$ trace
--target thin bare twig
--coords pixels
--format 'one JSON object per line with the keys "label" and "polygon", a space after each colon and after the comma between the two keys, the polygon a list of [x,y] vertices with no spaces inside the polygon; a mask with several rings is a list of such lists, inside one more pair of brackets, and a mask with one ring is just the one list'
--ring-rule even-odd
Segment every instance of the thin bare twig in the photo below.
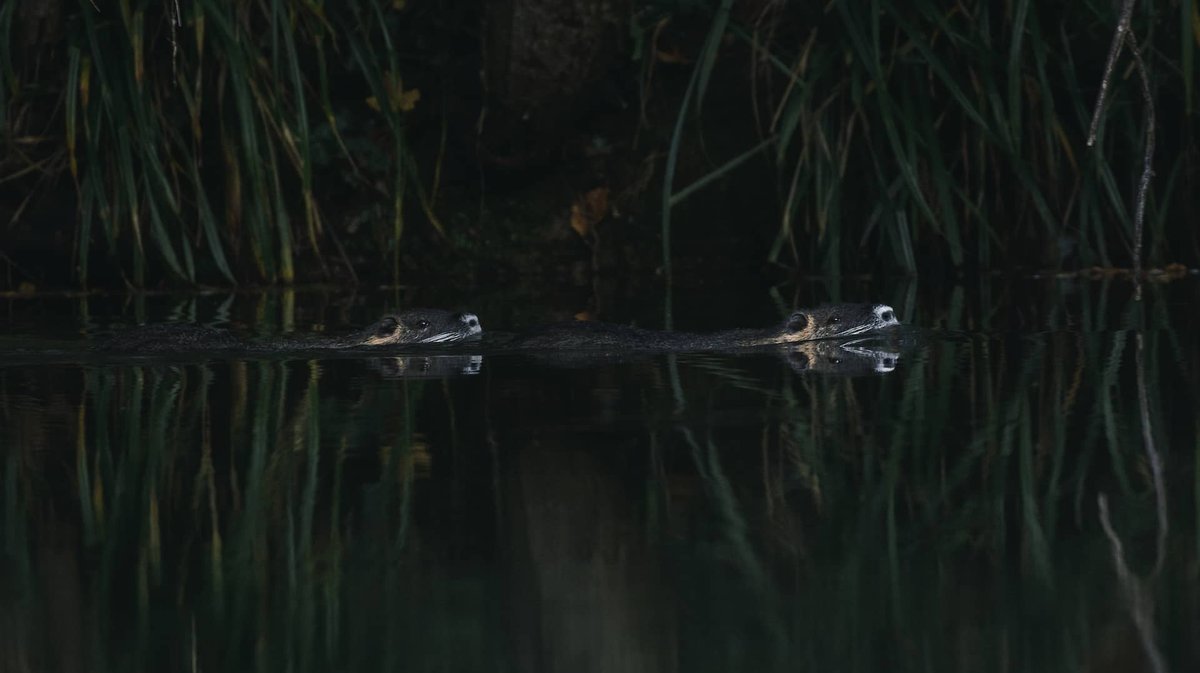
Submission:
{"label": "thin bare twig", "polygon": [[1167,669],[1156,641],[1151,600],[1147,595],[1146,582],[1155,580],[1161,573],[1166,555],[1166,540],[1169,527],[1168,521],[1162,463],[1153,438],[1145,376],[1144,355],[1144,335],[1139,332],[1136,336],[1136,375],[1143,443],[1150,467],[1155,494],[1158,525],[1156,562],[1147,581],[1137,577],[1130,571],[1125,561],[1123,546],[1111,523],[1106,495],[1102,493],[1098,496],[1099,519],[1105,534],[1109,541],[1117,579],[1143,649],[1154,673],[1165,673]]}
{"label": "thin bare twig", "polygon": [[1126,601],[1137,634],[1151,666],[1151,670],[1157,673],[1167,673],[1167,668],[1162,655],[1155,641],[1155,629],[1150,601],[1147,597],[1140,579],[1132,574],[1125,563],[1123,547],[1112,526],[1110,521],[1106,495],[1101,493],[1098,497],[1099,520],[1109,541],[1115,569],[1121,592]]}
{"label": "thin bare twig", "polygon": [[169,17],[170,29],[171,34],[170,38],[172,49],[172,71],[175,84],[178,85],[177,63],[178,45],[176,33],[178,27],[182,27],[182,18],[179,0],[174,0],[173,5],[173,9]]}
{"label": "thin bare twig", "polygon": [[1145,205],[1153,173],[1152,162],[1155,145],[1154,105],[1148,72],[1136,39],[1131,29],[1131,17],[1136,0],[1124,0],[1106,62],[1099,92],[1090,126],[1087,144],[1090,148],[1096,143],[1101,116],[1107,102],[1116,61],[1123,45],[1128,44],[1140,77],[1145,119],[1145,142],[1143,172],[1139,184],[1135,209],[1134,228],[1133,270],[1136,299],[1141,300],[1142,249]]}
{"label": "thin bare twig", "polygon": [[1165,560],[1168,525],[1165,488],[1162,463],[1154,441],[1150,417],[1143,358],[1144,344],[1144,336],[1139,331],[1136,335],[1136,364],[1137,386],[1144,448],[1149,462],[1156,500],[1156,510],[1158,518],[1157,557],[1151,576],[1157,576],[1161,571]]}
{"label": "thin bare twig", "polygon": [[1130,49],[1135,61],[1140,78],[1145,109],[1145,141],[1143,170],[1139,185],[1135,215],[1135,242],[1133,254],[1133,270],[1138,283],[1137,292],[1139,299],[1141,290],[1140,279],[1142,267],[1141,253],[1142,249],[1145,205],[1149,187],[1153,175],[1152,162],[1155,145],[1155,126],[1154,119],[1155,111],[1148,73],[1135,37],[1132,32],[1128,32],[1127,37]]}
{"label": "thin bare twig", "polygon": [[1101,113],[1106,104],[1116,60],[1120,52],[1125,36],[1129,33],[1133,7],[1137,0],[1125,0],[1112,41],[1106,62],[1099,95],[1094,109],[1087,143],[1090,148],[1096,141]]}

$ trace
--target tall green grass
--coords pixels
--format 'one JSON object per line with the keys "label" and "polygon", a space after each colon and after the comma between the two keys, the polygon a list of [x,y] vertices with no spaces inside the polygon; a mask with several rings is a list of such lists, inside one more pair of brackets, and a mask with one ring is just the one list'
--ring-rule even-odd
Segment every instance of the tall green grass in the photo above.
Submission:
{"label": "tall green grass", "polygon": [[[794,267],[836,273],[884,268],[914,273],[924,266],[988,269],[1005,266],[1070,267],[1128,265],[1143,120],[1137,85],[1119,62],[1113,100],[1104,112],[1100,143],[1089,151],[1084,140],[1117,14],[1111,3],[902,3],[886,0],[741,5],[719,2],[641,2],[634,7],[634,34],[647,17],[705,15],[708,29],[682,39],[694,62],[667,135],[660,226],[666,275],[673,267],[673,212],[691,197],[765,152],[774,160],[780,220],[769,232],[768,259]],[[376,261],[399,276],[407,213],[419,213],[443,234],[413,154],[404,60],[413,53],[399,40],[422,29],[408,25],[410,6],[385,0],[272,0],[235,6],[210,0],[121,0],[109,6],[78,0],[67,8],[61,50],[20,46],[17,4],[0,6],[0,127],[6,129],[2,180],[69,175],[78,196],[78,225],[73,229],[75,267],[80,283],[115,268],[133,285],[149,285],[164,276],[188,282],[279,281],[320,274],[332,264],[352,266],[321,202],[320,169],[334,165],[359,188],[391,202],[386,222],[371,222]],[[1148,211],[1147,263],[1193,262],[1200,242],[1186,217],[1196,206],[1190,178],[1194,162],[1196,3],[1148,1],[1139,3],[1133,25],[1148,59],[1162,145]],[[694,119],[702,126],[707,106],[740,107],[719,85],[721,69],[741,71],[749,57],[759,137],[681,183],[679,167]],[[56,138],[29,118],[45,109],[62,131],[62,150],[26,151]],[[60,67],[58,80],[37,67],[43,51]],[[441,25],[440,15],[421,14],[431,31]],[[352,99],[356,112],[348,115],[340,103]]]}
{"label": "tall green grass", "polygon": [[[1140,86],[1128,63],[1119,63],[1113,103],[1104,111],[1101,138],[1095,149],[1086,148],[1088,125],[1119,8],[1110,3],[898,3],[887,0],[819,4],[771,3],[731,21],[724,6],[712,7],[711,36],[696,53],[691,81],[705,82],[719,61],[748,55],[754,63],[757,120],[765,141],[773,146],[782,214],[768,258],[773,262],[836,273],[846,265],[862,271],[885,267],[916,274],[921,264],[975,268],[1018,265],[1041,268],[1130,265],[1134,202],[1144,140]],[[1140,2],[1132,27],[1141,38],[1158,104],[1157,129],[1174,139],[1154,162],[1158,175],[1149,204],[1149,263],[1189,262],[1199,242],[1185,215],[1196,207],[1195,192],[1177,179],[1198,158],[1192,144],[1195,5]],[[670,146],[662,205],[663,237],[669,251],[671,209],[695,188],[674,183],[684,117],[696,117],[707,134],[697,111],[704,102],[689,85]],[[717,165],[694,186],[727,174],[741,156]],[[741,50],[718,46],[721,36],[736,38]]]}
{"label": "tall green grass", "polygon": [[[162,3],[145,0],[124,0],[102,6],[83,0],[65,9],[64,69],[61,105],[67,169],[79,196],[74,248],[78,280],[85,286],[99,263],[108,272],[117,267],[130,285],[142,286],[164,277],[186,282],[293,281],[299,264],[313,260],[322,268],[339,244],[324,225],[314,171],[335,161],[352,168],[344,175],[368,183],[340,136],[350,123],[339,104],[349,96],[360,110],[353,118],[380,127],[386,164],[371,167],[372,175],[386,174],[393,183],[393,216],[380,259],[397,264],[406,193],[426,198],[405,138],[406,101],[396,46],[390,41],[403,10],[385,0],[355,0],[333,3],[281,0],[244,4],[194,0]],[[47,106],[46,80],[34,67],[13,68],[18,42],[8,40],[0,52],[0,116],[31,106]],[[0,10],[0,35],[15,37],[12,2]],[[22,47],[25,56],[46,46]]]}

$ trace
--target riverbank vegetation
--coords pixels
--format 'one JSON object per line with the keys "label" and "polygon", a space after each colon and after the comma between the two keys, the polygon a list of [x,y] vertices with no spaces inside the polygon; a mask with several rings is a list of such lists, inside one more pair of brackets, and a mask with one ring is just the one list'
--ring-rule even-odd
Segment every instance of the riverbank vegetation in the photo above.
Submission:
{"label": "riverbank vegetation", "polygon": [[[738,264],[825,273],[1076,269],[1131,266],[1133,212],[1147,125],[1137,73],[1127,55],[1118,61],[1095,147],[1085,142],[1119,8],[1107,3],[899,3],[883,0],[823,4],[672,0],[610,3],[579,24],[541,0],[487,6],[474,2],[264,0],[253,2],[6,2],[0,9],[0,273],[2,287],[119,284],[135,286],[411,279],[488,264],[521,272],[562,251],[587,263],[663,267],[734,254]],[[1159,143],[1146,212],[1146,266],[1196,265],[1200,256],[1196,227],[1196,32],[1200,17],[1193,0],[1138,3],[1131,22],[1148,71]]]}

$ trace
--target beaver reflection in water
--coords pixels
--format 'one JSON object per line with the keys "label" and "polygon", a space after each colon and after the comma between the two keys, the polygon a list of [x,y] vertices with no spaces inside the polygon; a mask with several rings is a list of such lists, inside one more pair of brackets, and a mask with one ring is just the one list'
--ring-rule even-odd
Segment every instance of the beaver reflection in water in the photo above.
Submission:
{"label": "beaver reflection in water", "polygon": [[854,336],[899,325],[893,308],[882,304],[827,304],[794,311],[780,325],[759,329],[736,329],[707,333],[695,333],[651,330],[604,323],[581,321],[544,326],[515,336],[506,346],[523,350],[717,351],[781,345]]}
{"label": "beaver reflection in water", "polygon": [[834,375],[843,377],[890,373],[895,370],[902,356],[902,345],[889,340],[873,341],[876,337],[867,336],[862,339],[829,339],[795,344],[785,349],[782,355],[784,359],[795,372],[803,374],[813,373]]}
{"label": "beaver reflection in water", "polygon": [[344,336],[318,336],[284,337],[248,341],[240,339],[225,329],[189,324],[165,324],[144,326],[117,335],[101,347],[104,351],[126,353],[158,353],[220,351],[274,352],[331,349],[337,350],[413,344],[438,344],[479,339],[482,333],[480,322],[474,313],[458,313],[436,309],[414,309],[395,314],[388,314],[367,328]]}

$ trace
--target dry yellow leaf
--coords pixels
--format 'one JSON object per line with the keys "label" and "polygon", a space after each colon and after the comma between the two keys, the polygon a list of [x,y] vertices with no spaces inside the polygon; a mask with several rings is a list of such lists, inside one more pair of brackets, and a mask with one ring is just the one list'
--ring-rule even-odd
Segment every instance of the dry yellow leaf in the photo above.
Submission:
{"label": "dry yellow leaf", "polygon": [[89,105],[90,95],[90,69],[91,63],[89,57],[82,57],[79,79],[80,100],[84,109]]}
{"label": "dry yellow leaf", "polygon": [[579,202],[572,204],[569,222],[572,229],[581,237],[586,237],[590,229],[590,224],[585,216]]}
{"label": "dry yellow leaf", "polygon": [[[390,111],[408,112],[414,109],[416,104],[420,100],[421,96],[419,89],[404,90],[401,77],[389,72],[384,74],[383,83],[387,96]],[[366,99],[366,104],[375,111],[381,111],[381,105],[377,97],[373,96]]]}
{"label": "dry yellow leaf", "polygon": [[601,221],[607,215],[609,208],[609,187],[598,187],[591,190],[578,199],[571,207],[570,225],[574,231],[582,237],[586,237],[595,225]]}
{"label": "dry yellow leaf", "polygon": [[1198,45],[1200,42],[1200,9],[1194,3],[1192,6],[1192,14],[1191,21],[1194,38]]}
{"label": "dry yellow leaf", "polygon": [[692,61],[685,56],[676,47],[669,50],[655,50],[655,57],[659,62],[670,64],[686,64]]}
{"label": "dry yellow leaf", "polygon": [[398,90],[394,100],[394,107],[404,112],[408,112],[414,109],[415,105],[420,99],[421,95],[419,89],[413,89],[408,91]]}

